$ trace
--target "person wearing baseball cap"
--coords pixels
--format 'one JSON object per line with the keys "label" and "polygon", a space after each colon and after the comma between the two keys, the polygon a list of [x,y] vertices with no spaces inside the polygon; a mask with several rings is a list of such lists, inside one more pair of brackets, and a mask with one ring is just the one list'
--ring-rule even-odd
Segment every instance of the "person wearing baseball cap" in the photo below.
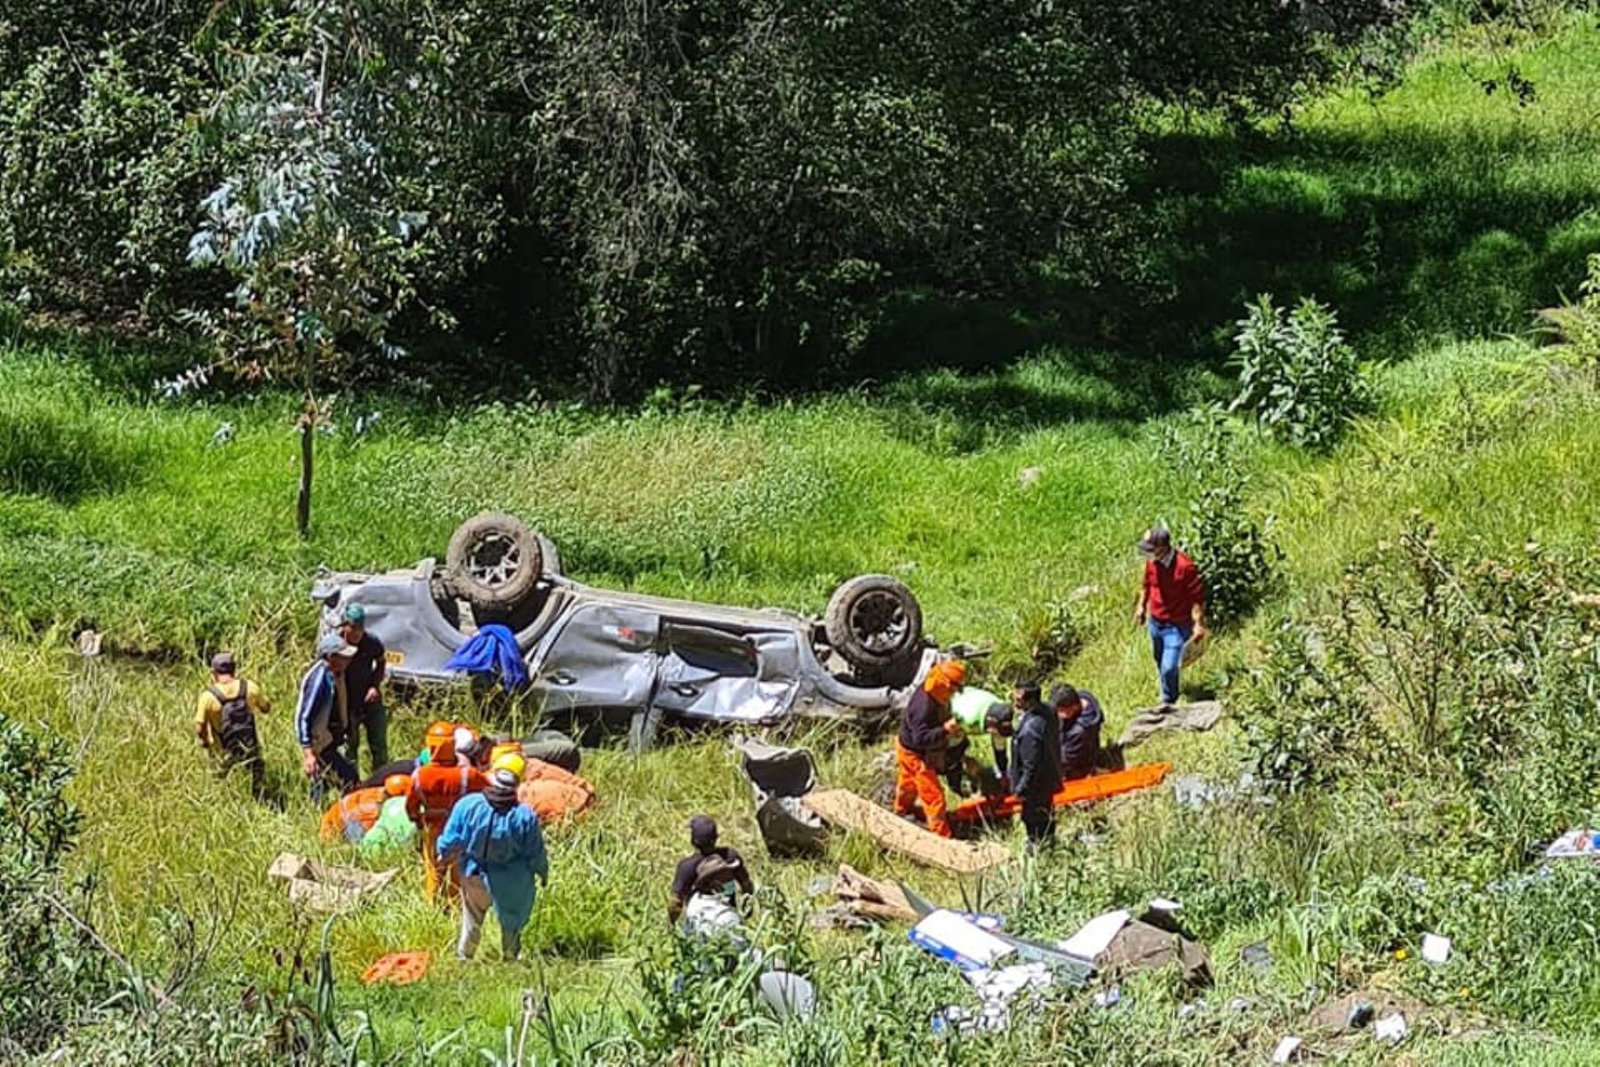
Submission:
{"label": "person wearing baseball cap", "polygon": [[1171,709],[1178,700],[1181,667],[1186,646],[1190,641],[1201,642],[1207,637],[1205,610],[1206,591],[1202,577],[1193,559],[1173,546],[1169,529],[1159,524],[1147,530],[1136,546],[1145,561],[1144,574],[1134,612],[1135,625],[1147,627],[1159,676],[1160,704],[1163,711]]}
{"label": "person wearing baseball cap", "polygon": [[754,885],[742,855],[730,846],[718,846],[718,826],[708,814],[697,814],[690,819],[688,827],[691,845],[695,851],[679,863],[675,871],[668,908],[669,921],[677,923],[694,896],[709,896],[730,901],[735,900],[738,890],[748,895],[754,892]]}
{"label": "person wearing baseball cap", "polygon": [[317,658],[302,680],[295,718],[296,739],[302,751],[302,769],[308,780],[312,802],[321,808],[329,776],[338,782],[341,794],[354,787],[359,776],[339,750],[348,722],[347,701],[343,679],[344,671],[357,652],[339,633],[331,632],[322,636],[316,647]]}
{"label": "person wearing baseball cap", "polygon": [[258,800],[263,798],[265,771],[255,718],[270,711],[270,703],[259,687],[237,676],[237,660],[232,652],[217,652],[211,659],[211,682],[198,696],[194,728],[200,746],[214,757],[218,771],[224,775],[235,765],[249,768],[252,792]]}
{"label": "person wearing baseball cap", "polygon": [[348,738],[345,749],[347,761],[359,771],[361,736],[365,731],[372,767],[376,769],[388,763],[387,712],[379,689],[385,679],[386,651],[383,641],[366,629],[366,611],[360,603],[352,602],[345,605],[341,614],[340,636],[355,650],[343,676],[348,698]]}

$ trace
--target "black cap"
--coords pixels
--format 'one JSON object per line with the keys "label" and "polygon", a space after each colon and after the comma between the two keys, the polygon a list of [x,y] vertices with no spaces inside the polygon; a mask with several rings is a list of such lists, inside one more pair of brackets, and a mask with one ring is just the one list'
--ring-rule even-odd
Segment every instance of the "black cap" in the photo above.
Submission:
{"label": "black cap", "polygon": [[1163,552],[1171,546],[1171,533],[1165,526],[1158,524],[1149,529],[1145,535],[1138,543],[1139,550],[1148,553]]}
{"label": "black cap", "polygon": [[1069,684],[1063,684],[1053,687],[1051,694],[1051,707],[1059,707],[1065,704],[1081,704],[1082,700],[1080,692],[1076,687]]}
{"label": "black cap", "polygon": [[1028,679],[1017,681],[1013,689],[1020,693],[1024,700],[1035,701],[1040,700],[1041,688],[1039,681]]}
{"label": "black cap", "polygon": [[210,664],[213,673],[233,673],[236,669],[236,660],[233,652],[218,652],[212,656]]}
{"label": "black cap", "polygon": [[985,727],[998,729],[1003,734],[1010,734],[1013,729],[1013,709],[1005,703],[997,701],[989,706],[985,714]]}
{"label": "black cap", "polygon": [[691,843],[697,850],[705,852],[715,847],[718,835],[718,829],[716,823],[710,816],[703,814],[696,814],[689,822],[689,827]]}

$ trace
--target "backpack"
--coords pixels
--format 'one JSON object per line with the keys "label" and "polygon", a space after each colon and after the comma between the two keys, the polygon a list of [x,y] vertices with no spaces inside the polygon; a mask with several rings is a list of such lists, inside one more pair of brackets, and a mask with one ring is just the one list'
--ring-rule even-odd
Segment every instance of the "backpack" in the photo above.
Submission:
{"label": "backpack", "polygon": [[258,747],[258,738],[254,716],[248,704],[247,682],[241,679],[236,697],[226,698],[217,686],[209,687],[209,692],[220,704],[221,734],[220,740],[227,751],[255,751]]}

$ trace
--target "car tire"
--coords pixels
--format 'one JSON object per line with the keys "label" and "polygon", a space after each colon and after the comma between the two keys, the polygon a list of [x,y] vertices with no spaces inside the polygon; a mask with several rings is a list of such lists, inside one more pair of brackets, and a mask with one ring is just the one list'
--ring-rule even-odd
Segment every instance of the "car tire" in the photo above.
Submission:
{"label": "car tire", "polygon": [[447,574],[458,595],[478,609],[509,612],[532,595],[543,573],[544,564],[541,540],[521,519],[502,513],[482,513],[463,522],[453,534],[446,552]]}
{"label": "car tire", "polygon": [[851,665],[864,672],[883,672],[914,658],[922,643],[922,613],[916,597],[904,583],[888,575],[862,575],[843,582],[831,597],[824,616],[824,630],[831,647]]}

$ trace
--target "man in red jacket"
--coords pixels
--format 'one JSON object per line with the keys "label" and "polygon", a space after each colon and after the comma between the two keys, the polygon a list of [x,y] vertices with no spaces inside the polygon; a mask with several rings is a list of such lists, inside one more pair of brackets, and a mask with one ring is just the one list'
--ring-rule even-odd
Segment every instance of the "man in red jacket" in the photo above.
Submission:
{"label": "man in red jacket", "polygon": [[1206,638],[1204,583],[1191,557],[1172,546],[1170,531],[1158,524],[1148,530],[1137,546],[1145,561],[1145,570],[1134,614],[1135,625],[1147,625],[1160,678],[1160,703],[1164,711],[1177,703],[1179,693],[1180,672],[1185,647],[1190,640],[1201,641]]}

